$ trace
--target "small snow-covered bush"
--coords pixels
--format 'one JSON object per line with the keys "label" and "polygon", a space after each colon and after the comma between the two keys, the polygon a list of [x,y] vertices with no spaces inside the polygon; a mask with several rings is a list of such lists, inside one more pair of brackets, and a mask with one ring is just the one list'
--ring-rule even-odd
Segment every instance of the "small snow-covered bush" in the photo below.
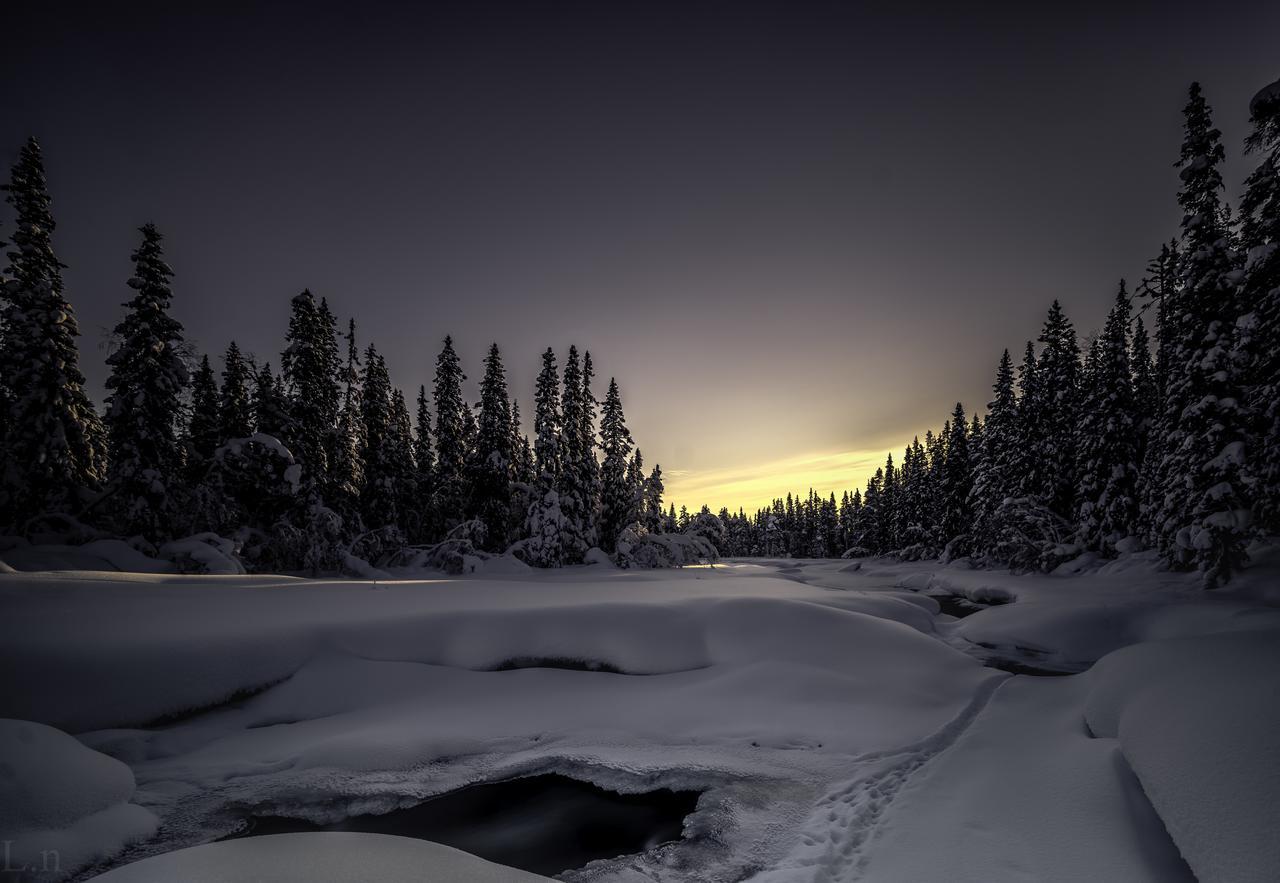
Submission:
{"label": "small snow-covered bush", "polygon": [[235,541],[207,532],[172,541],[161,546],[158,553],[160,558],[172,561],[180,573],[231,574],[245,574],[245,568],[236,556]]}
{"label": "small snow-covered bush", "polygon": [[644,533],[633,526],[625,529],[619,538],[614,561],[618,567],[646,569],[676,567],[705,563],[713,563],[719,560],[717,549],[709,539],[697,534],[654,534]]}
{"label": "small snow-covered bush", "polygon": [[704,540],[712,546],[718,555],[725,544],[725,529],[723,521],[715,514],[708,512],[702,512],[695,516],[685,528],[684,533]]}
{"label": "small snow-covered bush", "polygon": [[995,512],[994,522],[996,539],[989,557],[1008,566],[1012,571],[1033,571],[1048,572],[1080,554],[1080,547],[1075,541],[1076,527],[1051,511],[1034,497],[1005,498]]}

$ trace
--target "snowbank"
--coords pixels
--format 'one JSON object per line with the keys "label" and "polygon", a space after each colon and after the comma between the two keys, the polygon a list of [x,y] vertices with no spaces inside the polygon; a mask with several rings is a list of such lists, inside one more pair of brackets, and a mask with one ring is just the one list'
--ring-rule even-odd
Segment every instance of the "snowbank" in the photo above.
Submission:
{"label": "snowbank", "polygon": [[883,819],[865,813],[854,821],[874,829],[877,836],[860,843],[853,864],[866,871],[858,878],[879,883],[902,881],[973,883],[1016,880],[1062,883],[1091,880],[1137,883],[1195,883],[1112,740],[1091,739],[1081,724],[1082,706],[1089,688],[1077,678],[1016,678],[1003,683],[970,728],[950,748],[909,778],[896,794],[887,794]]}
{"label": "snowbank", "polygon": [[1104,657],[1085,677],[1092,688],[1085,711],[1088,724],[1095,736],[1118,739],[1121,750],[1172,837],[1202,883],[1274,881],[1280,871],[1280,750],[1276,750],[1280,724],[1280,631],[1254,631],[1144,643]]}
{"label": "snowbank", "polygon": [[86,748],[69,735],[39,723],[0,718],[0,839],[9,844],[7,871],[20,866],[43,873],[51,880],[117,854],[125,845],[154,835],[158,822],[154,814],[129,802],[135,791],[135,779],[129,767],[115,759]]}
{"label": "snowbank", "polygon": [[273,883],[350,883],[358,880],[386,883],[545,883],[547,878],[484,861],[459,850],[421,840],[378,834],[328,832],[274,835],[207,844],[145,859],[92,878],[100,883],[235,883],[250,880],[269,880]]}

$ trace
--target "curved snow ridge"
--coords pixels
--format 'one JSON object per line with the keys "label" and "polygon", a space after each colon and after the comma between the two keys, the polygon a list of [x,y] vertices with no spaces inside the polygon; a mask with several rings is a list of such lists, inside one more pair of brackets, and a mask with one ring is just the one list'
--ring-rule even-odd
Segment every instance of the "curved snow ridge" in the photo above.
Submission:
{"label": "curved snow ridge", "polygon": [[88,749],[67,734],[39,723],[0,719],[0,838],[3,842],[5,871],[21,868],[51,872],[32,876],[58,880],[84,867],[116,855],[129,844],[153,836],[159,823],[153,812],[129,802],[135,793],[135,779],[130,769],[120,761]]}
{"label": "curved snow ridge", "polygon": [[102,883],[239,883],[246,880],[270,880],[274,883],[345,883],[361,880],[383,883],[421,883],[424,879],[446,883],[546,883],[548,878],[488,862],[453,848],[422,840],[388,835],[341,832],[281,834],[205,844],[147,858],[91,878]]}
{"label": "curved snow ridge", "polygon": [[[179,585],[110,578],[90,581],[4,576],[9,615],[0,624],[0,663],[10,675],[0,686],[0,714],[45,722],[72,732],[144,724],[221,703],[291,677],[312,660],[329,653],[387,661],[407,661],[481,671],[492,670],[513,659],[580,659],[631,674],[673,674],[768,658],[818,661],[825,668],[845,667],[826,640],[809,640],[803,630],[815,623],[827,634],[848,630],[851,619],[864,614],[906,631],[932,633],[928,612],[895,598],[800,590],[787,581],[735,576],[701,581],[683,578],[664,583],[622,580],[558,584],[474,580],[398,583],[374,589],[366,583],[267,580],[262,586],[226,578],[183,578]],[[126,682],[142,689],[121,690]]]}
{"label": "curved snow ridge", "polygon": [[1280,801],[1280,753],[1276,749],[1276,735],[1280,730],[1280,691],[1276,687],[1280,666],[1280,630],[1186,637],[1137,645],[1108,655],[1083,677],[1091,688],[1084,711],[1089,728],[1097,737],[1113,737],[1180,851],[1201,883],[1245,883],[1274,881],[1280,873]]}
{"label": "curved snow ridge", "polygon": [[804,873],[804,879],[825,883],[855,879],[865,867],[864,848],[875,835],[888,808],[898,793],[917,771],[958,739],[980,714],[1009,676],[994,673],[977,690],[963,710],[939,730],[914,744],[878,752],[870,752],[858,758],[857,765],[868,769],[861,774],[836,786],[819,800],[808,822],[800,828],[798,846],[773,868],[750,878],[755,883],[782,883],[795,880],[797,873]]}

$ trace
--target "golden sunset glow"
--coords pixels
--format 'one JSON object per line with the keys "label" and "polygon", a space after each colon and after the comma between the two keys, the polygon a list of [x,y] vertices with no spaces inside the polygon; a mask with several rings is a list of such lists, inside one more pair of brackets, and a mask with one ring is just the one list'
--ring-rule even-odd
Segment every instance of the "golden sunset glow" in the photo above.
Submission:
{"label": "golden sunset glow", "polygon": [[711,470],[674,470],[664,475],[667,499],[678,508],[683,505],[696,512],[704,502],[716,510],[724,506],[736,512],[739,507],[750,513],[789,493],[806,495],[811,487],[824,497],[834,492],[838,498],[845,491],[863,487],[876,468],[884,465],[888,451],[838,451],[823,453],[813,453],[752,466]]}

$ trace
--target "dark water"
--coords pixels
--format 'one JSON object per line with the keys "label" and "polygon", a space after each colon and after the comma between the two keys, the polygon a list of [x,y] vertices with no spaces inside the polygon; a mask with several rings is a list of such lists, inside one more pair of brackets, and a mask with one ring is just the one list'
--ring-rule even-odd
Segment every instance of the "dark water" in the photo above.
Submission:
{"label": "dark water", "polygon": [[1043,668],[1023,662],[1004,658],[989,658],[984,661],[985,666],[1005,671],[1014,674],[1044,677],[1053,677],[1068,676],[1079,673],[1074,671],[1067,671]]}
{"label": "dark water", "polygon": [[699,792],[661,790],[640,794],[620,794],[559,775],[543,775],[463,788],[412,807],[378,815],[357,816],[332,825],[318,825],[298,819],[269,816],[252,817],[242,836],[319,831],[344,831],[388,834],[426,839],[448,845],[496,862],[547,876],[582,866],[593,860],[637,853],[682,836],[683,819],[695,810]]}
{"label": "dark water", "polygon": [[962,618],[971,615],[992,605],[975,603],[960,595],[947,594],[949,595],[929,595],[940,604],[940,613],[947,614],[958,618]]}

